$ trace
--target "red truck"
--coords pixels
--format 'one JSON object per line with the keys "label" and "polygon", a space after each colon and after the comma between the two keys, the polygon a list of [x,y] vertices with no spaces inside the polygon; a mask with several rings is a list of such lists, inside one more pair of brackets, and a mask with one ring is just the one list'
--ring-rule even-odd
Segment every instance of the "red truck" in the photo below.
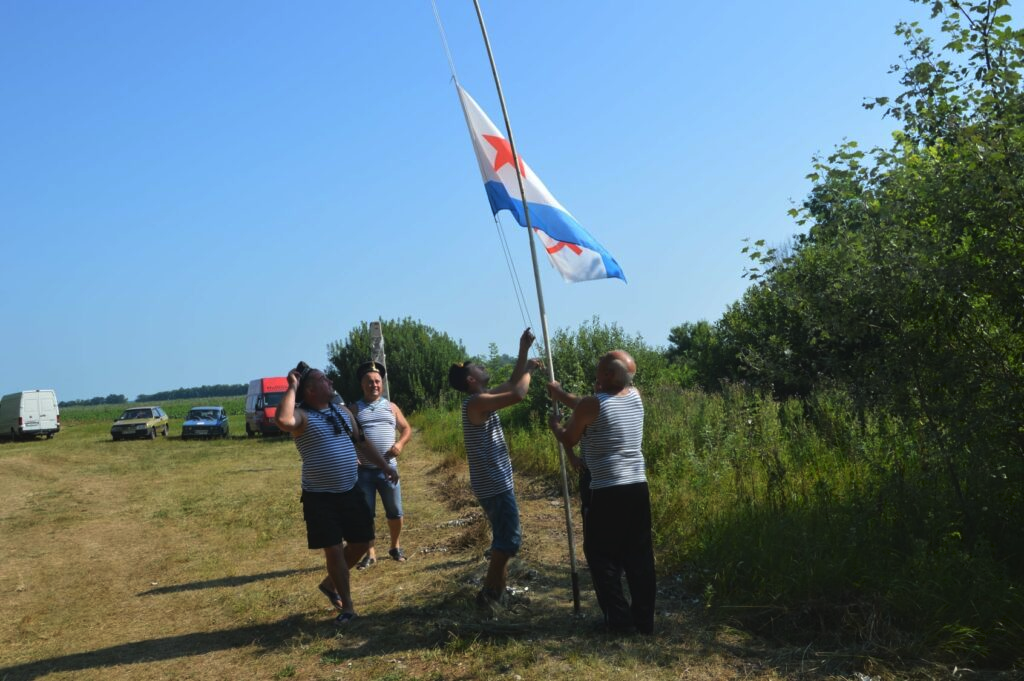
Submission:
{"label": "red truck", "polygon": [[287,377],[267,377],[250,380],[245,405],[246,431],[247,437],[254,437],[257,433],[268,436],[283,434],[274,421],[277,407],[280,403],[288,386]]}

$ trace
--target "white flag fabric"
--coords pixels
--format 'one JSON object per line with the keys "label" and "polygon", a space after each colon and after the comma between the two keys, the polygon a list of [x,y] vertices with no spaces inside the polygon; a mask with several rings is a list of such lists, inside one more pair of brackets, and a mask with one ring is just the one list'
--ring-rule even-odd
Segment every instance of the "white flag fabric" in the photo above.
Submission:
{"label": "white flag fabric", "polygon": [[[615,260],[550,193],[545,185],[519,155],[519,160],[530,221],[545,248],[551,263],[566,281],[574,282],[614,277],[626,281],[625,275]],[[467,92],[456,84],[487,194],[494,214],[502,210],[509,210],[521,226],[527,227],[510,144]]]}

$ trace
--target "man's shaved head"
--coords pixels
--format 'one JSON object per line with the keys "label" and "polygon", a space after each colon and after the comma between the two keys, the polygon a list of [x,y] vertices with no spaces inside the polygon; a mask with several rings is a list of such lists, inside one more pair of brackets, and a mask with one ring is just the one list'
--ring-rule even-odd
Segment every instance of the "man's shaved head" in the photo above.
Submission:
{"label": "man's shaved head", "polygon": [[602,356],[598,365],[598,383],[607,391],[619,391],[631,385],[636,371],[636,365],[634,359],[626,352],[622,350],[613,350]]}

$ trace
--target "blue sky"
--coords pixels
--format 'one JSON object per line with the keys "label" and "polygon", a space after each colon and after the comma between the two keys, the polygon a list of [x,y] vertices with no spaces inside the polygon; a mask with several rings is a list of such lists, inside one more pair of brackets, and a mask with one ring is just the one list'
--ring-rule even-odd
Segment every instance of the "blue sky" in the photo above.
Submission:
{"label": "blue sky", "polygon": [[[327,346],[364,320],[413,317],[462,341],[472,354],[485,354],[491,341],[512,354],[523,325],[429,2],[151,2],[3,0],[0,5],[0,246],[5,295],[0,343],[0,393],[52,386],[62,400],[149,392],[281,374],[300,359],[324,366]],[[629,279],[565,284],[544,260],[540,266],[550,329],[573,328],[596,315],[659,347],[682,321],[715,320],[745,290],[743,237],[783,244],[798,229],[785,212],[808,192],[811,156],[852,138],[864,145],[887,144],[894,123],[860,107],[863,99],[900,91],[889,67],[904,50],[892,27],[901,19],[923,19],[926,9],[907,1],[867,0],[708,3],[482,0],[519,151],[562,204],[616,257]],[[500,126],[501,113],[471,1],[437,1],[461,83]],[[539,336],[539,318],[525,231],[503,214],[503,225]]]}

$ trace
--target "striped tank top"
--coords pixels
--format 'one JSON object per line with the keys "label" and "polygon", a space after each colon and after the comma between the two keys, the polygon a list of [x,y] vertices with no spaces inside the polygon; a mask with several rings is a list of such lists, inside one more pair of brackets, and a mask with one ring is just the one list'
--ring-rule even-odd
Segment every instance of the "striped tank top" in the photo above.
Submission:
{"label": "striped tank top", "polygon": [[351,425],[347,412],[340,410],[334,413],[329,409],[321,411],[303,406],[306,416],[306,425],[301,436],[294,439],[302,461],[302,489],[311,492],[324,492],[343,493],[353,488],[357,479],[357,460],[355,446],[341,425],[342,434],[336,434],[330,419],[344,418],[347,424]]}
{"label": "striped tank top", "polygon": [[[381,397],[372,403],[368,404],[362,399],[357,402],[357,408],[356,419],[366,438],[382,456],[396,443],[396,419],[391,407],[391,403],[385,398]],[[360,466],[374,469],[379,468],[357,450],[357,457]],[[390,465],[395,466],[397,461],[393,456],[387,459]]]}
{"label": "striped tank top", "polygon": [[585,462],[592,475],[591,488],[595,489],[642,482],[646,482],[645,467],[642,451],[644,412],[640,394],[634,387],[627,394],[619,396],[599,392],[594,396],[600,401],[599,413],[595,421],[588,425],[581,440],[581,450],[585,452]]}
{"label": "striped tank top", "polygon": [[497,495],[513,489],[512,467],[499,416],[497,411],[491,413],[484,425],[475,425],[469,422],[467,408],[470,397],[462,402],[461,415],[464,439],[470,476],[471,487],[475,495],[479,499]]}

